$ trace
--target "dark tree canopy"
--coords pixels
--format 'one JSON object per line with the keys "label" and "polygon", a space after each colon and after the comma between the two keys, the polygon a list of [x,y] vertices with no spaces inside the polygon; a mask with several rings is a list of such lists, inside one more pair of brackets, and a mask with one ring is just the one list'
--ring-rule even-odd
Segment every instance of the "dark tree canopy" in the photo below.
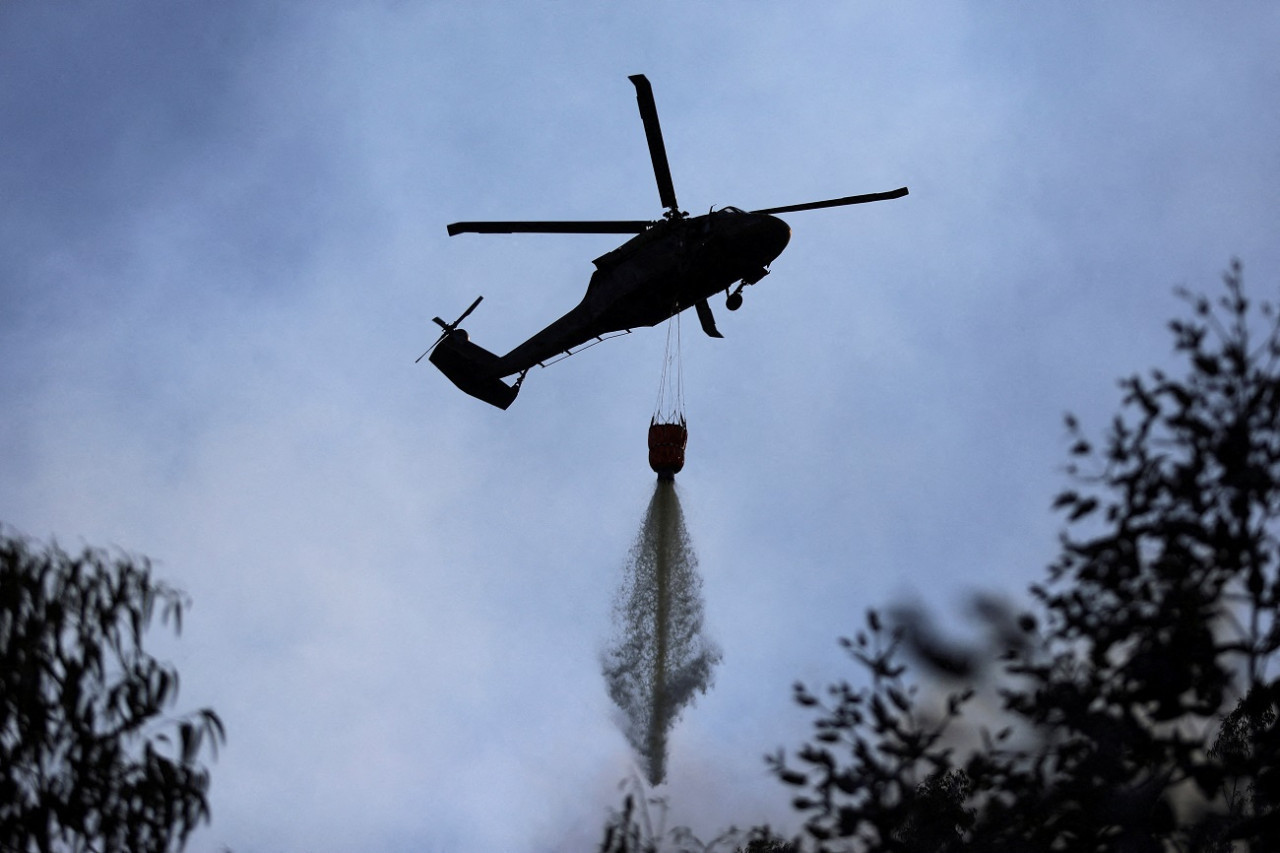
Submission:
{"label": "dark tree canopy", "polygon": [[178,673],[143,651],[143,637],[158,605],[161,619],[180,631],[185,598],[181,593],[153,579],[149,561],[90,548],[73,557],[54,544],[39,546],[0,528],[0,850],[27,853],[55,851],[168,851],[180,849],[193,829],[208,818],[209,773],[197,760],[204,746],[214,749],[224,736],[221,720],[208,708],[178,719],[162,716],[178,695]]}
{"label": "dark tree canopy", "polygon": [[1094,442],[1071,417],[1070,485],[1054,503],[1066,518],[1059,553],[1044,583],[1031,589],[1035,613],[1017,614],[988,605],[986,620],[996,641],[984,654],[1006,718],[995,733],[984,727],[977,747],[961,747],[953,735],[968,719],[972,689],[957,689],[936,709],[908,682],[908,659],[973,682],[985,657],[921,642],[918,623],[884,623],[871,612],[866,629],[843,643],[866,674],[854,685],[844,681],[817,692],[797,684],[796,700],[815,714],[813,739],[789,757],[780,752],[769,761],[777,777],[796,791],[794,805],[803,814],[806,849],[873,851],[1211,851],[1280,849],[1280,688],[1275,665],[1280,642],[1280,539],[1280,318],[1273,303],[1252,304],[1244,292],[1239,265],[1233,264],[1218,299],[1185,294],[1190,316],[1170,323],[1183,372],[1175,376],[1159,370],[1122,380],[1123,404],[1101,441]]}

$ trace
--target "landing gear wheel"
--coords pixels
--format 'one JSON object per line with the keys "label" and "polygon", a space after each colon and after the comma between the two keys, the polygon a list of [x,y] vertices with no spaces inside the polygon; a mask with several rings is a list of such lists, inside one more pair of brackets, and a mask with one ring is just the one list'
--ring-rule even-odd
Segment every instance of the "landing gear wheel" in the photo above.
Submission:
{"label": "landing gear wheel", "polygon": [[728,295],[726,299],[726,307],[731,311],[736,311],[743,305],[743,295],[739,292],[735,292]]}

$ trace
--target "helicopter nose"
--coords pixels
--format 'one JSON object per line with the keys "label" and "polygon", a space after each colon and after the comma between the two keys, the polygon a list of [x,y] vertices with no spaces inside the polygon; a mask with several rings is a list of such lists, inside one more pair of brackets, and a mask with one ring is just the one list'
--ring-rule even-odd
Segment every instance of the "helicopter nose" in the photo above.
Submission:
{"label": "helicopter nose", "polygon": [[754,256],[753,260],[763,267],[767,266],[782,252],[789,242],[791,233],[788,225],[780,219],[768,214],[760,216],[750,229],[751,252]]}
{"label": "helicopter nose", "polygon": [[760,245],[762,250],[767,253],[768,261],[771,261],[781,254],[789,242],[791,234],[789,226],[782,220],[767,214],[760,227]]}

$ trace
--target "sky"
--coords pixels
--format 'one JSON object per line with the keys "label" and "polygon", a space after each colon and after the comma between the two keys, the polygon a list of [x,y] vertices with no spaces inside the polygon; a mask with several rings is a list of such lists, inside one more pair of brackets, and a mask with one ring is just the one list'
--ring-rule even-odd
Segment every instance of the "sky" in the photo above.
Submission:
{"label": "sky", "polygon": [[687,709],[668,737],[667,818],[709,838],[731,823],[790,825],[789,792],[768,774],[763,755],[802,744],[809,726],[790,689],[856,675],[835,641],[859,628],[865,609],[910,600],[953,614],[974,589],[1020,598],[1053,559],[1061,520],[1049,508],[1065,479],[1067,411],[1098,435],[1118,406],[1117,378],[1172,361],[1166,321],[1181,312],[1176,286],[1213,292],[1233,257],[1256,295],[1280,286],[1280,10],[1272,3],[712,3],[290,2],[0,3],[0,521],[29,536],[144,553],[194,601],[177,641],[157,629],[149,639],[182,673],[178,711],[210,706],[224,718],[229,740],[213,765],[212,822],[191,837],[192,852],[590,850],[637,765],[601,672],[626,561],[654,487],[644,437],[656,400],[666,334],[647,328],[533,373],[505,413],[464,395],[419,356],[445,319],[486,297],[464,325],[478,344],[504,353],[575,304],[615,235],[446,235],[447,222],[486,219],[645,219],[662,213],[629,74],[645,73],[653,86],[678,200],[691,214],[730,204],[747,210],[909,186],[902,200],[785,215],[793,239],[735,314],[712,301],[724,340],[706,338],[690,315],[681,328],[689,454],[676,483],[699,570],[707,636],[722,651],[713,686]]}

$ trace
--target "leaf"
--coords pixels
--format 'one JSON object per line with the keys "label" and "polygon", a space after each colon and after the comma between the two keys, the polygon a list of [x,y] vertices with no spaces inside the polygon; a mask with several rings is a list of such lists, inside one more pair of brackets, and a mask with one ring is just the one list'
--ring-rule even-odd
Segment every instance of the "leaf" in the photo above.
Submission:
{"label": "leaf", "polygon": [[1197,353],[1193,358],[1193,363],[1200,372],[1208,376],[1217,376],[1221,371],[1220,364],[1216,358]]}
{"label": "leaf", "polygon": [[793,786],[802,786],[807,785],[808,781],[807,776],[802,773],[783,768],[779,768],[777,772],[779,779],[785,784]]}
{"label": "leaf", "polygon": [[1098,499],[1090,497],[1083,500],[1076,504],[1068,516],[1068,520],[1072,522],[1077,521],[1093,512],[1098,507]]}
{"label": "leaf", "polygon": [[189,722],[184,722],[179,725],[179,730],[181,745],[180,755],[183,764],[189,764],[194,761],[199,745],[199,734],[193,725]]}

